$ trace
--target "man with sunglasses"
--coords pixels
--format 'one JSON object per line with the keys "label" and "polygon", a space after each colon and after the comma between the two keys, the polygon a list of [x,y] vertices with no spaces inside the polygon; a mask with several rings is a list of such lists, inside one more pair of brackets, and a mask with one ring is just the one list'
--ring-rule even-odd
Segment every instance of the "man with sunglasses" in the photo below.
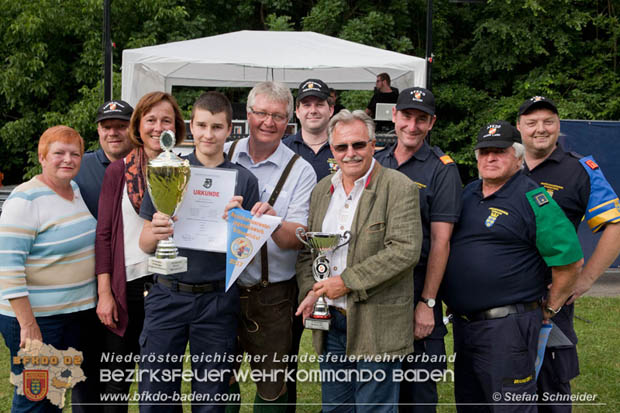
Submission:
{"label": "man with sunglasses", "polygon": [[[393,112],[393,120],[398,140],[395,144],[376,153],[375,158],[381,165],[398,170],[408,176],[420,190],[420,209],[423,232],[422,255],[414,271],[414,354],[403,362],[403,370],[418,371],[443,371],[446,367],[444,337],[448,332],[443,322],[442,306],[438,293],[450,251],[450,239],[453,227],[460,214],[462,186],[457,167],[453,160],[440,149],[429,145],[426,139],[436,120],[434,95],[426,88],[415,87],[402,90]],[[435,412],[438,395],[435,381],[429,380],[406,380],[401,383],[400,412]]]}
{"label": "man with sunglasses", "polygon": [[420,253],[422,239],[417,186],[403,174],[381,166],[373,157],[375,146],[374,121],[361,110],[350,112],[344,109],[331,119],[328,129],[331,149],[340,169],[336,173],[321,180],[312,193],[308,223],[309,231],[345,234],[346,230],[351,232],[351,242],[328,254],[331,275],[327,280],[316,282],[313,277],[313,257],[309,251],[302,251],[297,262],[297,274],[301,303],[297,310],[305,319],[312,313],[314,304],[321,295],[326,295],[331,317],[331,324],[328,331],[314,330],[313,335],[314,347],[318,354],[322,380],[323,412],[396,412],[399,394],[399,383],[393,379],[400,367],[399,357],[413,352],[413,285],[411,275]]}
{"label": "man with sunglasses", "polygon": [[279,82],[263,82],[256,85],[248,94],[247,109],[250,136],[226,145],[224,149],[229,159],[243,166],[255,175],[258,180],[260,201],[253,206],[251,213],[258,216],[265,214],[283,217],[282,225],[275,231],[262,249],[241,274],[238,280],[241,302],[241,317],[238,335],[241,349],[252,356],[251,368],[265,374],[264,379],[256,381],[255,411],[268,412],[284,412],[287,408],[288,397],[284,374],[268,375],[286,370],[288,364],[284,361],[292,350],[292,325],[296,290],[295,267],[298,251],[302,246],[294,232],[299,227],[306,228],[311,191],[316,183],[316,175],[311,165],[281,142],[293,109],[293,98],[289,89]]}

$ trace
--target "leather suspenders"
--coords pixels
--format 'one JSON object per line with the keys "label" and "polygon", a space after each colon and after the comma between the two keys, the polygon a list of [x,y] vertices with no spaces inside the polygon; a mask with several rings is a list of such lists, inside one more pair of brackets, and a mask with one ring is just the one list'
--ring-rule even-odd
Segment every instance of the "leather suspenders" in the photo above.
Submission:
{"label": "leather suspenders", "polygon": [[[276,185],[267,202],[273,207],[291,171],[294,164],[300,156],[299,154],[294,154],[289,161],[282,173]],[[260,284],[263,288],[269,285],[268,276],[268,259],[267,242],[261,248],[261,279]],[[234,140],[230,147],[226,158],[231,161],[237,144],[240,140]]]}

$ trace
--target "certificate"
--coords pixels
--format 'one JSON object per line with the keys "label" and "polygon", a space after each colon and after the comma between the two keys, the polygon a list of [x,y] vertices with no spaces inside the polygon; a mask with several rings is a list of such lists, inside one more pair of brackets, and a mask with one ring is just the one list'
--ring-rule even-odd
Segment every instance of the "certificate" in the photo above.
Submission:
{"label": "certificate", "polygon": [[174,224],[174,242],[177,247],[198,250],[227,253],[227,223],[222,217],[226,206],[234,195],[237,177],[237,170],[222,168],[209,168],[192,166],[190,180],[183,201],[179,206],[176,215],[178,219]]}

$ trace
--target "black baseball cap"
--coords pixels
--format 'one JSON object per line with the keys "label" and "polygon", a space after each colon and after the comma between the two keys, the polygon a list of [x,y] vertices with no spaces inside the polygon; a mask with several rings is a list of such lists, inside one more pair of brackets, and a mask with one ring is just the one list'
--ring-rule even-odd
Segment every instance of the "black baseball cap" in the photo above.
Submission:
{"label": "black baseball cap", "polygon": [[497,121],[488,124],[481,128],[478,134],[477,143],[475,149],[487,148],[491,147],[496,148],[506,148],[511,147],[514,142],[521,143],[521,136],[519,131],[509,123],[505,121]]}
{"label": "black baseball cap", "polygon": [[417,109],[429,114],[432,116],[435,114],[435,100],[434,96],[430,90],[420,87],[415,87],[411,88],[408,88],[404,90],[399,94],[396,105],[396,110]]}
{"label": "black baseball cap", "polygon": [[530,112],[537,108],[545,108],[549,109],[556,114],[558,114],[557,108],[554,102],[550,99],[543,96],[535,96],[525,100],[520,107],[518,112],[518,116],[529,113]]}
{"label": "black baseball cap", "polygon": [[297,99],[298,102],[304,98],[310,96],[316,96],[322,100],[326,100],[329,98],[330,94],[328,85],[321,80],[317,79],[308,79],[303,82],[299,85],[299,89]]}
{"label": "black baseball cap", "polygon": [[109,119],[113,119],[130,120],[133,112],[133,107],[126,102],[122,100],[113,100],[103,104],[98,110],[96,120],[97,123],[103,120]]}

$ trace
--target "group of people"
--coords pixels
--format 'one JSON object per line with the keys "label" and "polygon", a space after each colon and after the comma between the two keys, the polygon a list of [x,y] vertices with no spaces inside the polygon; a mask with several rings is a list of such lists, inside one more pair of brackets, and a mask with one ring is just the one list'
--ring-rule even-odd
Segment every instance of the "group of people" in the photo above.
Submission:
{"label": "group of people", "polygon": [[[319,79],[302,81],[295,99],[288,88],[277,82],[259,82],[247,97],[249,137],[226,143],[232,129],[232,107],[223,93],[205,92],[193,105],[190,122],[195,150],[185,157],[191,165],[237,170],[235,194],[222,213],[225,217],[232,207],[283,218],[281,223],[229,291],[225,291],[226,255],[180,247],[178,254],[189,258],[187,271],[172,275],[150,274],[146,262],[158,242],[174,234],[173,218],[156,210],[147,190],[146,167],[162,150],[158,139],[165,129],[174,132],[179,144],[187,132],[174,96],[156,91],[141,98],[134,110],[124,101],[105,102],[96,115],[100,149],[84,155],[84,143],[77,131],[65,126],[50,127],[41,137],[38,151],[43,173],[16,188],[5,203],[0,221],[0,330],[12,356],[36,342],[83,351],[86,380],[72,390],[73,411],[127,411],[127,403],[101,403],[100,394],[127,394],[138,362],[139,382],[140,412],[181,411],[181,404],[169,405],[181,391],[181,376],[159,377],[160,372],[182,370],[187,344],[193,373],[192,393],[204,396],[191,406],[194,412],[239,410],[239,386],[232,372],[248,359],[256,385],[255,412],[295,412],[297,356],[305,318],[311,317],[316,300],[325,295],[332,321],[328,331],[313,330],[313,345],[320,356],[322,412],[434,412],[438,399],[435,380],[395,379],[399,373],[446,370],[443,300],[454,321],[455,393],[458,411],[570,411],[570,404],[523,405],[508,395],[570,394],[570,380],[579,374],[573,321],[573,301],[587,291],[620,253],[620,209],[617,196],[592,158],[564,152],[558,143],[560,120],[555,103],[539,95],[522,103],[515,127],[502,120],[481,127],[474,150],[480,178],[463,188],[455,161],[426,139],[437,119],[433,92],[417,86],[400,91],[392,114],[397,140],[393,145],[377,151],[374,121],[362,110],[335,112],[329,86]],[[351,234],[351,242],[327,254],[331,275],[327,280],[315,281],[312,254],[295,235],[298,228],[313,232]],[[547,349],[538,380],[535,376],[536,348],[541,327],[551,319],[574,345]],[[590,260],[585,264],[575,229],[584,216],[592,230],[603,234]],[[12,411],[61,411],[46,400],[34,402],[15,392]],[[294,111],[301,125],[298,134],[284,137]],[[11,361],[11,374],[19,375],[24,367]],[[102,377],[102,370],[123,372],[121,376]]]}

